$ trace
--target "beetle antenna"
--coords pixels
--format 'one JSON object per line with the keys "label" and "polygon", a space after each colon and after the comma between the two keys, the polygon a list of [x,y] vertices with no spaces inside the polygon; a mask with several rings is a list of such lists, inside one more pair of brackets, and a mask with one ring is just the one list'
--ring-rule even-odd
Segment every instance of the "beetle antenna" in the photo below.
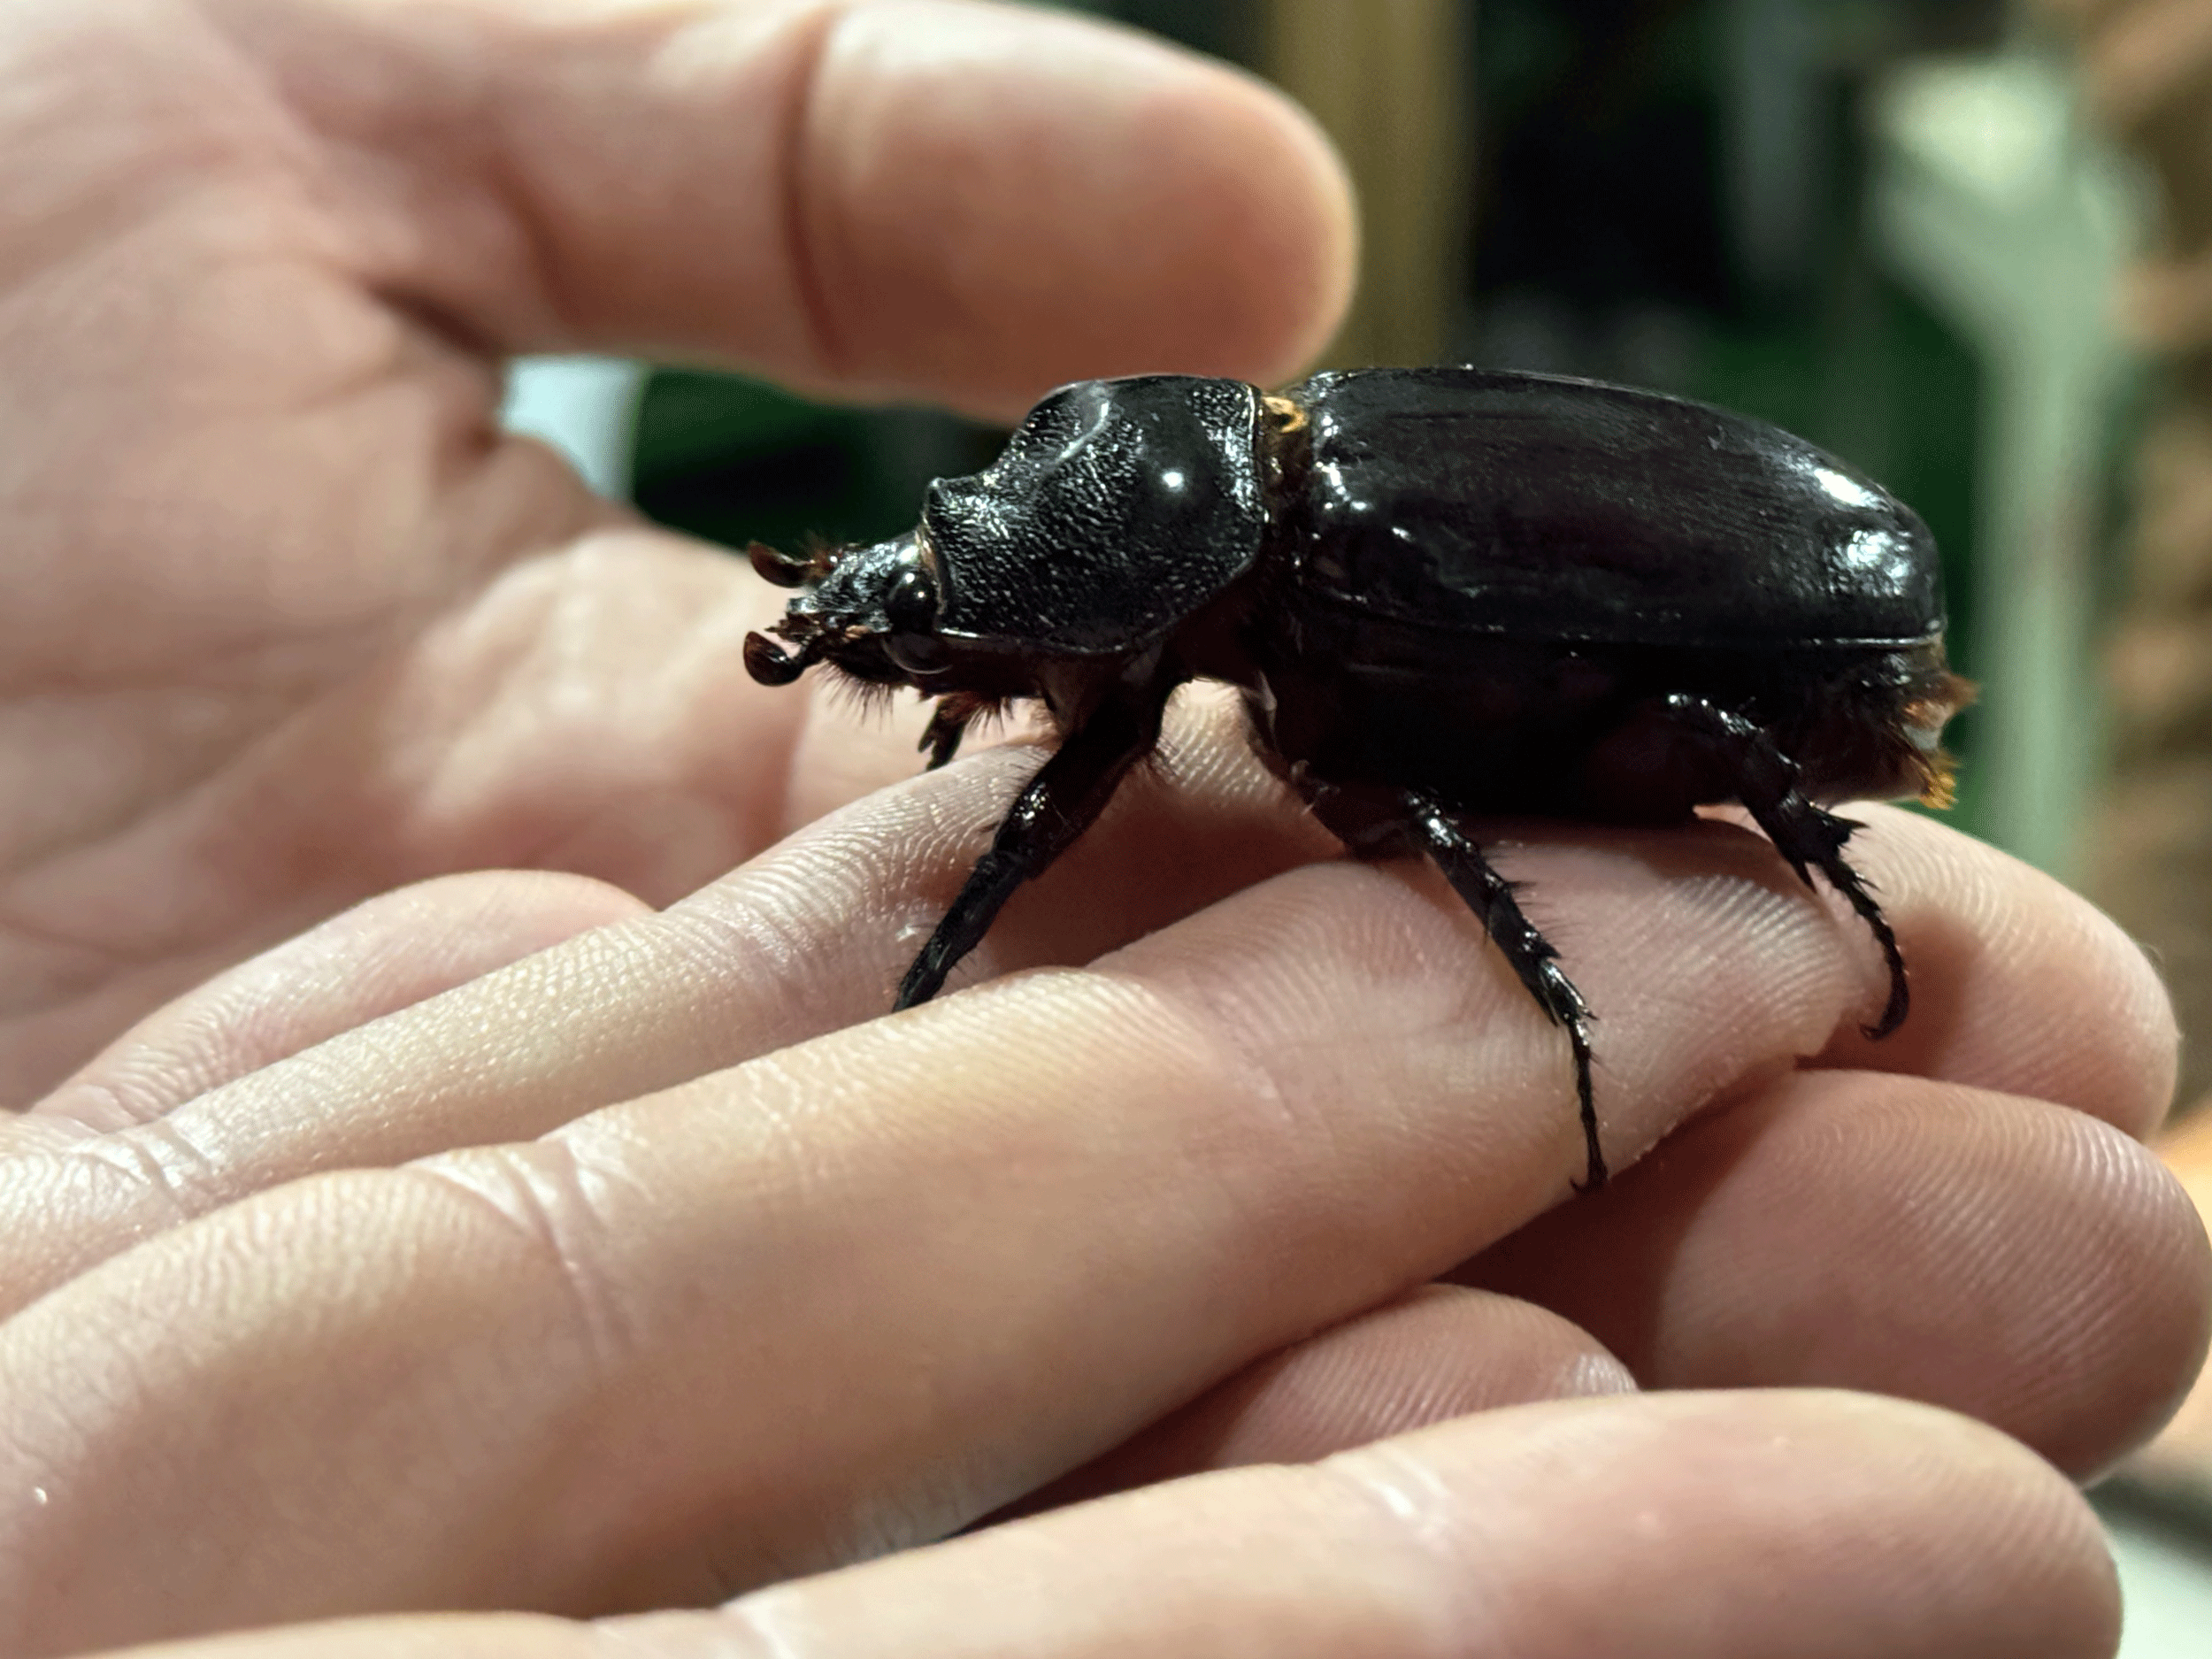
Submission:
{"label": "beetle antenna", "polygon": [[788,588],[801,586],[809,579],[810,566],[805,559],[785,552],[757,540],[748,545],[746,554],[753,570],[761,579],[777,587]]}

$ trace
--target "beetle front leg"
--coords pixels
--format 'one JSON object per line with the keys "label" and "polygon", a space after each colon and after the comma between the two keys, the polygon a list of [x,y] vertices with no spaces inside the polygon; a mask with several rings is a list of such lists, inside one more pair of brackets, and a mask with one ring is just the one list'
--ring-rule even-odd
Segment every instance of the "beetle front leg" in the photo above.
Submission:
{"label": "beetle front leg", "polygon": [[986,705],[983,699],[963,693],[947,693],[937,701],[918,749],[930,756],[926,770],[934,771],[949,763],[956,754],[967,727]]}
{"label": "beetle front leg", "polygon": [[1841,857],[1842,849],[1860,824],[1824,810],[1801,793],[1797,765],[1777,747],[1763,727],[1697,695],[1677,693],[1664,699],[1665,713],[1677,723],[1706,737],[1732,760],[1740,798],[1761,828],[1809,888],[1811,867],[1816,866],[1870,929],[1884,955],[1891,983],[1887,1001],[1878,1019],[1861,1028],[1869,1039],[1884,1038],[1903,1023],[1910,1005],[1906,967],[1893,931],[1861,876]]}
{"label": "beetle front leg", "polygon": [[1017,797],[993,841],[902,981],[894,1010],[928,1002],[941,987],[951,969],[980,942],[1001,909],[1021,884],[1041,874],[1094,822],[1133,764],[1152,749],[1158,739],[1164,698],[1154,695],[1148,700],[1110,699],[1063,743]]}
{"label": "beetle front leg", "polygon": [[1443,808],[1423,795],[1407,795],[1408,824],[1453,887],[1481,921],[1486,932],[1548,1018],[1565,1030],[1572,1052],[1580,1120],[1586,1140],[1586,1173],[1578,1190],[1589,1193],[1603,1186],[1608,1178],[1594,1107],[1587,1025],[1594,1018],[1586,1001],[1559,965],[1556,950],[1520,910],[1510,886],[1486,860],[1478,844]]}

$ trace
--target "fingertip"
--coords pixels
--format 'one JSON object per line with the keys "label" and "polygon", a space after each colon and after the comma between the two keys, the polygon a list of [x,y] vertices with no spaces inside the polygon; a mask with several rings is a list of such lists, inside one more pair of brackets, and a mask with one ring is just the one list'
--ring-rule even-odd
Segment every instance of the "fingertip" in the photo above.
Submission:
{"label": "fingertip", "polygon": [[[1935,1408],[1871,1394],[1809,1389],[1667,1394],[1531,1405],[1425,1430],[1329,1460],[1466,1569],[1461,1604],[1481,1618],[1486,1651],[1525,1653],[1773,1654],[2002,1655],[2046,1659],[2106,1659],[2119,1635],[2118,1588],[2097,1518],[2075,1486],[2031,1450],[1985,1425]],[[1755,1578],[1772,1594],[1743,1594]]]}
{"label": "fingertip", "polygon": [[1000,6],[921,0],[856,9],[840,20],[825,46],[806,119],[799,219],[813,279],[825,370],[848,392],[941,397],[980,414],[1012,416],[1056,382],[1161,369],[1272,382],[1291,373],[1327,340],[1350,296],[1356,236],[1349,178],[1312,119],[1276,89],[1235,70],[1133,32]]}
{"label": "fingertip", "polygon": [[1600,1200],[1552,1212],[1461,1269],[1455,1277],[1553,1308],[1619,1353],[1647,1389],[1845,1387],[1929,1402],[1994,1425],[2076,1478],[2088,1479],[2141,1442],[2170,1416],[2201,1361],[2212,1296],[2212,1249],[2185,1195],[2148,1150],[2114,1126],[2077,1111],[1950,1084],[1868,1072],[1801,1071],[1686,1127]]}
{"label": "fingertip", "polygon": [[277,10],[250,37],[309,127],[381,159],[343,207],[366,234],[354,274],[375,293],[401,296],[503,351],[597,349],[731,362],[821,396],[943,403],[987,418],[1013,418],[1055,383],[1160,370],[1273,382],[1291,374],[1328,339],[1349,299],[1356,236],[1349,177],[1316,124],[1280,92],[1247,73],[1135,30],[1037,7],[956,0],[629,0],[592,6],[462,4]]}
{"label": "fingertip", "polygon": [[376,895],[194,987],[130,1027],[30,1110],[42,1117],[67,1118],[96,1130],[116,1130],[157,1118],[207,1091],[379,1016],[414,1003],[598,927],[629,918],[648,909],[641,900],[608,881],[556,871],[500,870],[439,876]]}
{"label": "fingertip", "polygon": [[1270,83],[1216,67],[1211,93],[1216,101],[1211,133],[1203,122],[1193,122],[1189,147],[1209,149],[1213,165],[1253,196],[1245,232],[1226,251],[1241,258],[1240,292],[1256,296],[1240,315],[1252,332],[1250,340],[1193,338],[1190,349],[1223,351],[1218,372],[1271,386],[1290,378],[1315,359],[1340,324],[1352,296],[1357,270],[1359,228],[1355,189],[1341,155],[1309,111]]}
{"label": "fingertip", "polygon": [[1920,815],[1869,803],[1851,809],[1866,825],[1852,849],[1898,933],[1912,981],[1912,1012],[1897,1031],[1878,1041],[1842,1027],[1820,1057],[1820,1064],[1931,1077],[2066,1104],[2141,1138],[2161,1123],[2171,1102],[2178,1067],[2179,1035],[2170,999],[2150,958],[2110,917],[2045,872],[2000,849]]}

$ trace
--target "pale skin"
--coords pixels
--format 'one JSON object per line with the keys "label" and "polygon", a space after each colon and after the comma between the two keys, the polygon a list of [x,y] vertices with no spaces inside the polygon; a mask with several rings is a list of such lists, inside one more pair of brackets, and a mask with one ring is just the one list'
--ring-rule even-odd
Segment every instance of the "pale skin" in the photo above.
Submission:
{"label": "pale skin", "polygon": [[1913,1021],[1879,1048],[1855,1035],[1882,980],[1863,932],[1732,823],[1661,836],[1514,826],[1502,855],[1596,1004],[1608,1143],[1629,1169],[1603,1198],[1562,1203],[1579,1163],[1563,1049],[1448,892],[1412,867],[1348,865],[1248,757],[1217,703],[1180,709],[1163,761],[1004,922],[946,998],[887,1018],[889,987],[1037,755],[1018,742],[914,777],[917,710],[871,725],[822,691],[753,686],[737,647],[780,602],[741,565],[596,503],[547,453],[491,430],[501,353],[584,346],[736,361],[824,393],[929,399],[1005,417],[1056,380],[1160,366],[1279,380],[1317,349],[1345,297],[1350,211],[1328,150],[1286,105],[1226,72],[1066,19],[969,7],[550,0],[18,0],[0,12],[0,1066],[20,1111],[0,1123],[0,1653],[34,1655],[200,1636],[200,1655],[2093,1655],[2111,1651],[2116,1598],[2092,1517],[2073,1486],[2154,1428],[2201,1353],[2212,1270],[2187,1204],[2138,1143],[2165,1108],[2175,1037],[2155,977],[2117,931],[2055,884],[1928,821],[1876,808],[1854,856],[1879,887],[1916,973]]}

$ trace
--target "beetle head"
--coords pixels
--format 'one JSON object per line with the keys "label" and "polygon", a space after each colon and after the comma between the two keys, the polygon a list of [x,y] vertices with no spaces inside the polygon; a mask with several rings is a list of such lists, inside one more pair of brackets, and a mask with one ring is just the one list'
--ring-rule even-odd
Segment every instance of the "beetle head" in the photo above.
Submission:
{"label": "beetle head", "polygon": [[808,584],[770,631],[793,648],[787,651],[759,632],[748,635],[744,662],[754,678],[767,685],[788,684],[815,661],[828,661],[856,680],[876,686],[920,685],[947,664],[944,645],[937,631],[940,601],[938,579],[926,544],[918,532],[868,546],[821,551],[810,559],[797,559],[756,544],[750,553],[757,572],[780,585]]}
{"label": "beetle head", "polygon": [[956,688],[995,697],[1030,695],[1047,663],[1108,664],[1142,652],[1245,572],[1258,557],[1265,519],[1255,449],[1259,392],[1240,382],[1168,374],[1075,383],[1048,395],[1019,425],[999,459],[978,475],[935,480],[927,490],[918,530],[880,543],[797,557],[756,547],[754,566],[769,581],[803,588],[770,633],[748,638],[746,664],[764,683],[787,684],[815,661],[828,661],[868,685],[913,685],[932,695]]}

